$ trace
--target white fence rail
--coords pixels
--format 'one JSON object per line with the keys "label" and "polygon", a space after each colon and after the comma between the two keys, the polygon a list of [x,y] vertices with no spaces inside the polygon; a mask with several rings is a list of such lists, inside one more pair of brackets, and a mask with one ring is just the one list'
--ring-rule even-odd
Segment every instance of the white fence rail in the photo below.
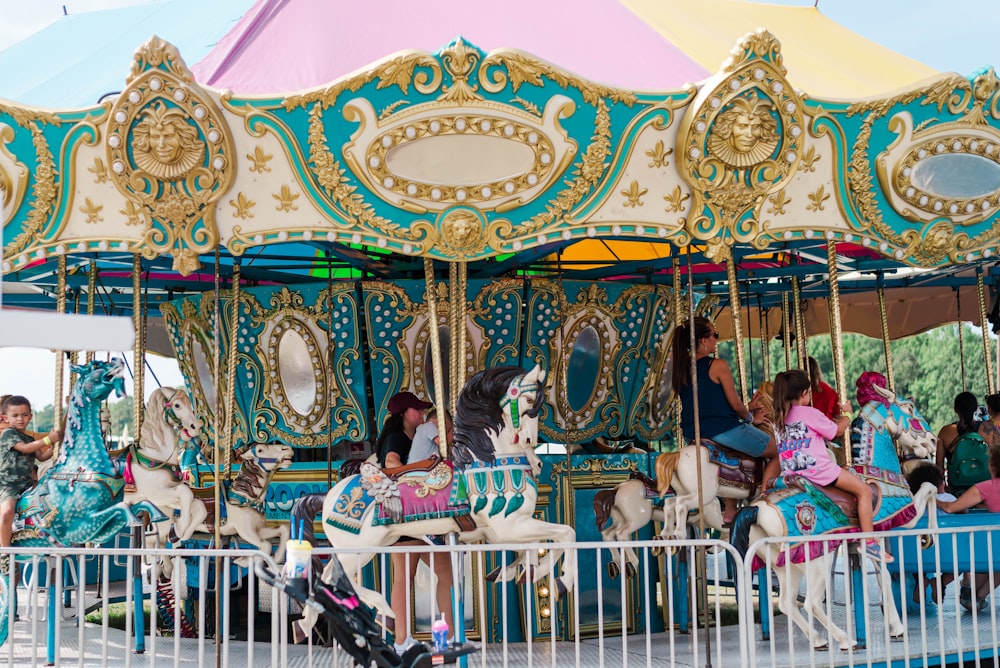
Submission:
{"label": "white fence rail", "polygon": [[[828,594],[803,615],[818,635],[811,641],[775,604],[778,596],[758,597],[758,581],[773,584],[780,576],[773,557],[762,571],[753,570],[754,556],[766,557],[771,546],[788,554],[788,545],[779,541],[757,542],[743,558],[728,543],[713,540],[637,541],[614,545],[636,551],[635,578],[611,578],[608,571],[632,571],[623,552],[613,559],[606,543],[418,547],[432,558],[462,564],[461,586],[468,635],[481,649],[467,658],[467,666],[799,666],[886,665],[898,660],[907,665],[940,665],[1000,654],[997,601],[992,594],[981,604],[965,600],[959,587],[964,576],[991,593],[1000,579],[989,567],[1000,555],[992,552],[1000,527],[892,532],[886,539],[898,561],[889,567],[850,555],[844,546],[823,565]],[[10,638],[0,649],[0,666],[350,666],[351,656],[330,643],[323,622],[305,644],[290,643],[290,624],[299,617],[300,607],[236,561],[270,560],[254,551],[223,550],[36,549],[1,552],[20,556],[16,594],[8,603]],[[405,589],[413,634],[425,640],[436,605],[431,567],[421,565]],[[537,570],[547,550],[575,550],[583,565],[573,578],[571,593],[556,599],[553,572]],[[517,560],[531,566],[538,582],[494,584],[484,578],[492,569],[512,566]],[[371,589],[388,593],[392,575],[387,557],[356,574]],[[838,638],[818,623],[824,614],[862,645],[849,652],[838,649]],[[954,577],[938,603],[922,584],[932,573]],[[901,638],[881,605],[891,597],[900,603]],[[415,550],[412,546],[379,550],[380,556]],[[144,618],[134,616],[135,604],[141,598],[147,611]],[[803,584],[791,598],[801,603],[807,590]],[[169,577],[164,576],[161,559],[170,559]],[[314,552],[322,559],[334,551],[328,548]],[[924,588],[922,601],[913,597]]]}

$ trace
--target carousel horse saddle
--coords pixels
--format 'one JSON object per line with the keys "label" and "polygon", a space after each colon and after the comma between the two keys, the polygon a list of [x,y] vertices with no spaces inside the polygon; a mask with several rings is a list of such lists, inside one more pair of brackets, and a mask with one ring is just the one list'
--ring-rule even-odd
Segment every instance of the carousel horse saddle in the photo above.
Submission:
{"label": "carousel horse saddle", "polygon": [[664,497],[676,495],[675,491],[670,487],[662,496],[658,490],[658,484],[655,479],[639,471],[632,471],[629,476],[629,480],[637,480],[643,483],[645,498],[653,500],[659,500]]}
{"label": "carousel horse saddle", "polygon": [[399,467],[382,469],[383,473],[397,482],[413,473],[425,473],[429,475],[442,461],[441,456],[435,455],[430,458],[410,463]]}
{"label": "carousel horse saddle", "polygon": [[[852,493],[841,490],[833,485],[820,486],[801,476],[793,475],[779,479],[779,484],[783,483],[784,488],[794,493],[806,494],[815,505],[822,507],[837,521],[843,525],[858,526],[858,505],[857,498]],[[879,507],[882,499],[881,489],[878,485],[865,480],[872,492],[873,515]]]}
{"label": "carousel horse saddle", "polygon": [[709,461],[719,466],[718,476],[721,484],[750,490],[751,495],[758,485],[762,474],[762,461],[758,458],[751,457],[739,451],[724,446],[702,437],[702,444],[709,449]]}

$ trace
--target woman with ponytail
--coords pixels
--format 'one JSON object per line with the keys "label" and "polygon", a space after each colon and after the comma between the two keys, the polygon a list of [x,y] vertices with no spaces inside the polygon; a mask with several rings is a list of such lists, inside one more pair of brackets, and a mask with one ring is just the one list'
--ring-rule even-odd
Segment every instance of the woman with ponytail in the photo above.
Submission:
{"label": "woman with ponytail", "polygon": [[[774,439],[764,431],[753,425],[753,415],[740,399],[728,364],[716,356],[719,336],[718,332],[707,318],[697,316],[694,320],[695,336],[695,348],[694,355],[697,372],[698,422],[701,437],[753,457],[775,458],[777,451]],[[672,342],[672,389],[680,398],[682,406],[681,419],[682,432],[687,442],[694,443],[695,436],[694,385],[691,372],[692,360],[690,323],[683,323],[676,328]],[[735,512],[735,499],[726,499],[724,522],[729,524]],[[765,469],[764,480],[777,474],[776,464]]]}

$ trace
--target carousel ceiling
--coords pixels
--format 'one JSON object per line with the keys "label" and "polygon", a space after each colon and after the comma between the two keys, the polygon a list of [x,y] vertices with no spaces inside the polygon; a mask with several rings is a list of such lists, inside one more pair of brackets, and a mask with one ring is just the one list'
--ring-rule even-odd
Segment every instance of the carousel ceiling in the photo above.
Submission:
{"label": "carousel ceiling", "polygon": [[[544,27],[549,7],[514,4],[498,19],[463,32],[487,41],[454,40],[436,52],[401,51],[363,67],[342,54],[302,60],[302,48],[264,50],[258,45],[280,43],[346,45],[353,59],[414,46],[472,23],[462,2],[431,18],[380,10],[375,33],[351,30],[354,13],[314,30],[320,6],[310,2],[259,2],[190,70],[173,44],[154,38],[140,48],[114,99],[73,111],[42,111],[15,103],[0,103],[0,184],[3,194],[5,303],[36,308],[54,304],[56,258],[65,256],[77,307],[127,313],[133,306],[132,256],[143,256],[141,286],[150,307],[184,294],[227,287],[235,263],[247,285],[294,284],[337,278],[421,278],[426,257],[468,263],[470,279],[565,276],[573,280],[672,283],[674,271],[691,272],[699,290],[719,292],[731,260],[750,299],[774,306],[793,274],[804,278],[804,297],[823,295],[829,241],[841,271],[857,273],[856,289],[910,286],[907,265],[937,269],[922,285],[975,284],[951,267],[992,263],[1000,204],[1000,114],[992,70],[972,80],[944,74],[913,86],[929,72],[913,62],[876,53],[876,46],[837,32],[819,12],[760,6],[769,20],[789,28],[787,39],[762,30],[739,38],[728,61],[722,44],[751,10],[742,3],[715,1],[704,6],[728,17],[709,22],[687,3],[645,3],[583,2],[587,26],[615,26],[636,37],[617,50],[594,49],[603,39],[554,39]],[[843,52],[827,58],[842,81],[860,81],[858,53],[881,57],[884,76],[865,85],[907,90],[850,103],[799,92],[808,73],[823,71],[804,56],[793,65],[784,42],[799,55],[829,32]],[[695,44],[719,44],[716,65],[706,66]],[[660,9],[668,4],[677,15],[670,32]],[[226,3],[218,17],[242,13],[241,3]],[[286,82],[317,87],[289,94]],[[535,49],[535,54],[501,48],[505,43]],[[264,95],[232,94],[207,83]]]}

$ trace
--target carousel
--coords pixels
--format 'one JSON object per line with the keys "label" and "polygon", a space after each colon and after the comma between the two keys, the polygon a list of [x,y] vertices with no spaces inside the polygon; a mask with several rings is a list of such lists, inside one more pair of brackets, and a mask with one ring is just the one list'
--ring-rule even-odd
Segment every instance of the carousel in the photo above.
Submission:
{"label": "carousel", "polygon": [[[137,370],[148,350],[175,356],[188,386],[164,389],[134,416],[145,460],[189,467],[199,483],[137,482],[128,500],[178,512],[160,531],[163,542],[209,539],[192,496],[229,486],[248,470],[260,469],[242,510],[253,516],[239,541],[281,554],[295,500],[333,488],[344,460],[369,456],[393,395],[405,390],[454,411],[467,379],[494,366],[541,370],[535,520],[570,529],[569,540],[602,540],[594,519],[594,498],[638,472],[654,478],[657,455],[679,448],[678,402],[671,396],[669,342],[676,324],[708,314],[734,344],[737,385],[746,403],[756,380],[747,376],[747,349],[786,331],[784,363],[763,373],[805,366],[808,335],[828,332],[833,343],[836,389],[848,395],[840,334],[854,330],[883,339],[889,390],[893,382],[891,340],[947,322],[986,323],[1000,224],[1000,82],[991,68],[969,77],[931,72],[901,58],[863,79],[845,73],[824,91],[803,36],[744,26],[710,56],[683,57],[654,30],[658,11],[639,1],[592,10],[593,27],[612,20],[632,30],[654,67],[639,68],[629,52],[594,53],[583,39],[571,53],[594,80],[568,70],[546,35],[529,32],[506,49],[500,28],[481,44],[450,29],[467,19],[456,2],[423,50],[395,51],[372,39],[333,74],[322,75],[252,46],[309,21],[309,2],[279,12],[260,2],[194,67],[172,42],[154,36],[140,43],[118,92],[88,106],[47,109],[0,100],[0,207],[3,223],[3,320],[29,309],[132,317]],[[663,626],[666,614],[651,621],[632,604],[656,579],[637,577],[603,595],[602,606],[575,607],[543,586],[512,610],[505,641],[594,632],[604,615],[616,614],[630,631]],[[498,642],[499,624],[471,615],[469,634]],[[386,42],[410,37],[405,19],[385,17]],[[989,392],[997,391],[988,333],[982,328]],[[579,572],[602,568],[593,555],[580,554]],[[693,23],[701,10],[665,2]],[[593,582],[567,595],[593,600]],[[481,584],[490,609],[501,589]],[[737,12],[743,3],[709,2]]]}

